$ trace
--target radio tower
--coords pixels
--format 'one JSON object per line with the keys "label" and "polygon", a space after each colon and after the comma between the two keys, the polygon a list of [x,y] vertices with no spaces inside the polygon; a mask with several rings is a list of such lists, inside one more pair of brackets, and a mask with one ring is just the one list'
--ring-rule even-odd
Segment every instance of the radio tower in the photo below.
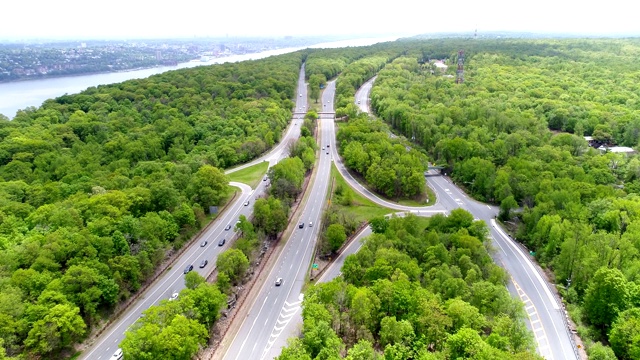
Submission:
{"label": "radio tower", "polygon": [[464,80],[464,51],[459,49],[458,54],[457,71],[456,84],[462,84]]}

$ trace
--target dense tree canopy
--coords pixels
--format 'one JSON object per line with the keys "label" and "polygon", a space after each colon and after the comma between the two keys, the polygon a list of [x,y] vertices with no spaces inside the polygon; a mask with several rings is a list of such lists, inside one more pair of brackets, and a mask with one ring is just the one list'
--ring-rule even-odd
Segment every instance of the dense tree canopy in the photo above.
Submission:
{"label": "dense tree canopy", "polygon": [[[640,163],[636,156],[610,152],[603,153],[588,146],[582,135],[592,136],[600,144],[639,147],[640,110],[638,83],[631,80],[640,74],[640,64],[635,60],[640,44],[637,39],[494,40],[472,41],[448,39],[418,43],[406,41],[407,51],[381,70],[371,93],[371,103],[376,113],[395,129],[424,147],[434,161],[445,166],[453,179],[478,199],[501,205],[501,218],[507,220],[517,216],[516,237],[534,251],[539,261],[553,270],[559,283],[571,285],[565,293],[567,300],[579,306],[585,322],[595,327],[595,339],[606,337],[618,315],[624,310],[638,305],[636,285],[640,275],[639,243],[640,203]],[[465,83],[455,84],[457,53],[461,48],[465,51]],[[432,59],[442,59],[449,67],[444,73],[433,67]],[[604,274],[600,268],[617,269],[618,273]],[[596,351],[605,355],[608,350]]]}
{"label": "dense tree canopy", "polygon": [[[279,359],[306,358],[315,359],[342,358],[346,348],[347,359],[375,359],[381,350],[385,359],[463,358],[510,359],[515,357],[535,359],[532,336],[525,326],[522,305],[511,298],[505,286],[506,278],[504,271],[492,262],[483,243],[484,239],[473,236],[483,224],[474,222],[471,215],[462,210],[456,210],[450,218],[439,215],[430,220],[420,219],[413,215],[389,220],[386,232],[370,235],[358,253],[348,256],[342,269],[343,276],[328,283],[315,285],[306,293],[303,305],[303,335],[284,349]],[[472,220],[465,222],[458,221],[468,217]]]}
{"label": "dense tree canopy", "polygon": [[[0,119],[0,251],[2,258],[0,272],[0,306],[7,300],[19,305],[1,312],[0,336],[8,355],[29,354],[34,357],[55,358],[65,348],[82,339],[113,306],[139,289],[171,247],[179,248],[203,224],[210,205],[219,205],[228,193],[228,181],[222,169],[253,159],[278,142],[291,116],[299,71],[304,55],[300,52],[256,61],[185,69],[116,84],[90,88],[80,94],[63,96],[47,101],[40,107],[19,112],[13,121]],[[187,326],[184,320],[177,320],[176,326]]]}

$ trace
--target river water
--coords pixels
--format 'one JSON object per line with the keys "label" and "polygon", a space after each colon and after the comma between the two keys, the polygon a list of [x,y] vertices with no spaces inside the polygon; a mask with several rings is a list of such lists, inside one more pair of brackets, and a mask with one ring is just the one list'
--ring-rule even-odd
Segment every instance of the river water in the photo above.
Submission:
{"label": "river water", "polygon": [[[295,48],[286,48],[244,55],[234,55],[227,57],[213,59],[207,62],[194,62],[182,63],[175,66],[168,66],[122,72],[107,73],[21,81],[0,84],[0,113],[12,119],[18,110],[31,106],[39,107],[45,100],[68,94],[78,93],[89,87],[117,83],[132,79],[146,78],[152,75],[183,68],[258,59],[298,51],[308,47],[297,47]],[[394,41],[398,37],[386,37],[384,38],[364,38],[324,43],[313,45],[307,48],[334,48],[354,46],[365,46],[387,41]]]}

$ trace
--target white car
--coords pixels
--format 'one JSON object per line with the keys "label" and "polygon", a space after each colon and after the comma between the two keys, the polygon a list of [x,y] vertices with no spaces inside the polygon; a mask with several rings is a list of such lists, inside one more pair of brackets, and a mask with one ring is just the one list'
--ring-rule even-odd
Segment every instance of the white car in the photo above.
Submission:
{"label": "white car", "polygon": [[302,97],[302,93],[300,93],[299,96]]}
{"label": "white car", "polygon": [[313,224],[310,220],[308,226],[311,227],[313,226]]}
{"label": "white car", "polygon": [[179,293],[175,292],[177,293],[173,293],[169,299],[169,301],[172,301],[177,300],[178,296],[179,298]]}
{"label": "white car", "polygon": [[281,278],[277,278],[277,279],[275,283],[276,286],[280,286],[283,282],[283,279]]}
{"label": "white car", "polygon": [[123,354],[122,349],[118,348],[114,354],[113,353],[112,359],[115,360],[119,360],[123,359]]}

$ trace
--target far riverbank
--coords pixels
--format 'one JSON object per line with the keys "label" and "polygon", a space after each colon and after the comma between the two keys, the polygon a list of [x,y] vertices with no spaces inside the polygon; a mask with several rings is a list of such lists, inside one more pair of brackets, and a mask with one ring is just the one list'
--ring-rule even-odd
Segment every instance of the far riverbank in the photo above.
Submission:
{"label": "far riverbank", "polygon": [[164,66],[134,70],[115,72],[55,77],[4,83],[0,84],[0,114],[12,119],[18,110],[32,106],[39,107],[45,100],[58,97],[63,95],[81,92],[89,87],[117,83],[133,79],[140,79],[168,71],[199,66],[204,66],[229,62],[237,62],[249,60],[255,60],[267,57],[293,52],[307,48],[334,48],[356,46],[366,46],[381,42],[394,41],[399,37],[385,37],[383,38],[365,38],[316,44],[311,46],[286,48],[248,54],[236,55],[211,59],[205,62],[191,62],[181,63],[176,66]]}

